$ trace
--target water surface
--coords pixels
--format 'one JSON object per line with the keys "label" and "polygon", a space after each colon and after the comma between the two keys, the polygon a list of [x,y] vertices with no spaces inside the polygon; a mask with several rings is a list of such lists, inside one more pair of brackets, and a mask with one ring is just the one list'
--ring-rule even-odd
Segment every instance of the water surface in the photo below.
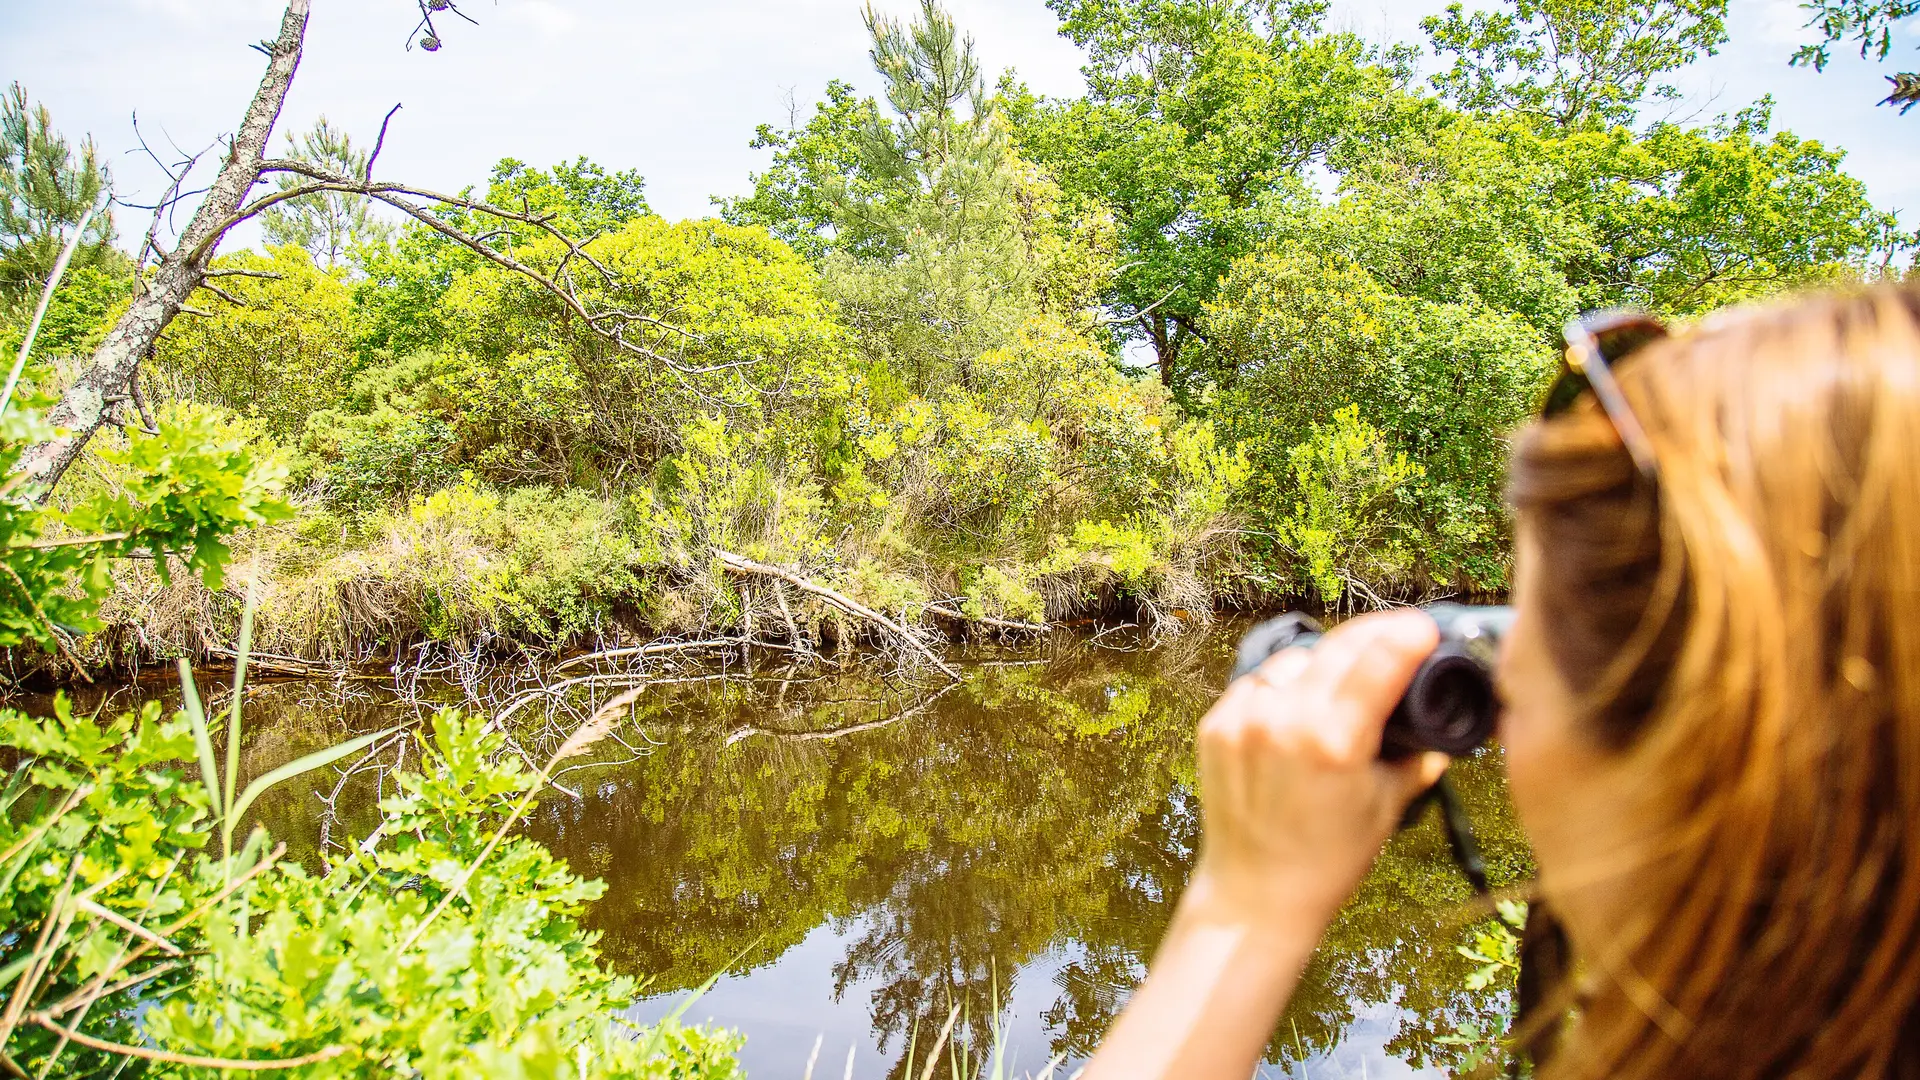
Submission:
{"label": "water surface", "polygon": [[[609,886],[585,918],[613,968],[651,981],[633,1013],[643,1019],[667,1012],[716,972],[727,972],[687,1015],[742,1030],[750,1077],[799,1077],[819,1040],[818,1076],[840,1077],[851,1048],[857,1077],[903,1077],[910,1044],[921,1057],[955,1004],[977,1058],[997,1023],[1017,1076],[1086,1058],[1143,971],[1191,869],[1200,826],[1193,792],[1192,729],[1225,680],[1233,634],[1191,634],[1149,649],[1111,634],[1095,642],[1066,637],[1026,651],[985,650],[962,657],[964,682],[943,691],[852,664],[844,671],[706,664],[656,668],[663,681],[594,757],[556,777],[571,792],[545,798],[526,827],[578,871]],[[1476,963],[1458,954],[1476,917],[1435,822],[1401,833],[1327,936],[1270,1047],[1267,1075],[1325,1078],[1447,1075],[1466,1052],[1451,1036],[1502,1027],[1506,994],[1463,988]],[[421,714],[431,706],[398,700],[390,685],[283,683],[256,687],[247,697],[246,769],[255,773],[350,735]],[[261,819],[304,860],[369,829],[386,777],[373,768],[275,790],[259,802]],[[1506,804],[1495,751],[1455,766],[1498,883],[1522,875],[1526,864]],[[538,757],[614,687],[577,685],[570,696],[534,699],[509,722],[519,747]],[[413,684],[429,700],[511,700],[512,688],[474,679]]]}

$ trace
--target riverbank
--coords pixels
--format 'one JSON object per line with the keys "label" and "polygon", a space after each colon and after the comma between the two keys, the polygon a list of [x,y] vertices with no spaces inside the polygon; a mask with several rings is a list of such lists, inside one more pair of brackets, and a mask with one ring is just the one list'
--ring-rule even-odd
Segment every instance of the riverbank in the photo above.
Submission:
{"label": "riverbank", "polygon": [[495,489],[467,481],[403,504],[352,513],[306,502],[291,521],[246,532],[236,540],[232,568],[218,590],[177,572],[166,581],[152,559],[119,562],[96,630],[73,638],[70,661],[15,650],[13,678],[72,682],[75,661],[92,677],[124,676],[180,658],[214,666],[228,661],[249,596],[256,607],[254,646],[261,668],[306,675],[420,666],[448,660],[550,659],[667,641],[769,646],[811,656],[853,646],[876,646],[908,666],[940,666],[938,652],[949,641],[1041,635],[1062,623],[1139,624],[1158,637],[1209,624],[1215,611],[1277,604],[1285,588],[1257,565],[1231,515],[1141,522],[1080,521],[1044,537],[940,546],[888,516],[850,523],[816,513],[755,533],[661,512],[643,493],[600,495],[577,489]]}

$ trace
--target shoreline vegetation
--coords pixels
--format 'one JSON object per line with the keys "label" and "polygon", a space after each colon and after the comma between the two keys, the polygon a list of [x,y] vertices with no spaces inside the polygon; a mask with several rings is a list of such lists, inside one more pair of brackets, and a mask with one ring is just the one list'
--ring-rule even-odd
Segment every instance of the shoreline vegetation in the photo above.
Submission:
{"label": "shoreline vegetation", "polygon": [[[636,682],[713,642],[771,647],[798,661],[860,649],[887,667],[955,678],[943,645],[969,635],[1017,639],[1078,619],[1134,624],[1162,640],[1221,611],[1303,602],[1341,610],[1506,590],[1512,542],[1501,490],[1509,433],[1531,414],[1556,365],[1560,328],[1580,310],[1632,305],[1678,323],[1772,294],[1908,276],[1919,237],[1872,201],[1839,150],[1773,127],[1773,100],[1676,120],[1674,74],[1728,40],[1725,0],[1457,4],[1423,22],[1425,48],[1343,32],[1319,0],[1046,0],[1084,61],[1085,94],[1043,99],[1010,70],[994,81],[937,0],[898,16],[865,7],[876,95],[834,80],[813,107],[752,135],[767,165],[706,219],[669,221],[648,207],[642,175],[579,158],[544,168],[502,157],[485,182],[448,196],[392,176],[379,148],[408,134],[397,105],[364,142],[325,121],[276,132],[315,4],[287,0],[257,89],[222,151],[178,162],[149,227],[119,232],[111,181],[91,140],[72,146],[17,82],[0,100],[0,356],[14,359],[0,402],[0,660],[10,690],[177,662],[182,709],[81,716],[63,692],[40,715],[0,708],[0,745],[14,765],[0,798],[0,1072],[200,1076],[220,1072],[735,1079],[739,1036],[668,1019],[638,1032],[622,1019],[638,984],[612,975],[580,917],[605,892],[518,831],[565,765],[642,712]],[[259,674],[475,672],[497,659],[516,662],[466,705],[328,746],[239,783],[248,655]],[[258,795],[286,780],[380,748],[407,755],[366,826],[312,874],[244,817]],[[959,1018],[951,982],[901,1007],[949,1015],[923,1076],[946,1048],[953,1076],[981,1076],[991,1016]],[[413,42],[428,65],[459,14],[451,0],[423,0]],[[231,657],[234,689],[204,708],[190,666]],[[517,746],[495,703],[553,738],[544,767]],[[1892,19],[1878,9],[1823,21],[1827,44]],[[262,251],[218,251],[230,228],[257,219]],[[1488,992],[1508,953],[1483,945],[1474,993]]]}
{"label": "shoreline vegetation", "polygon": [[[125,503],[152,432],[199,429],[253,462],[265,501],[231,541],[232,577],[209,588],[160,548],[107,566],[96,621],[47,627],[5,658],[14,681],[108,677],[178,658],[215,660],[254,596],[257,650],[293,671],[418,664],[427,656],[551,657],[667,639],[750,638],[808,654],[863,641],[937,668],[940,640],[1090,617],[1139,622],[1160,636],[1231,610],[1301,603],[1345,610],[1506,590],[1510,542],[1500,483],[1507,443],[1555,368],[1558,328],[1577,310],[1629,303],[1677,319],[1782,290],[1890,275],[1913,242],[1842,168],[1843,154],[1771,127],[1770,101],[1695,126],[1637,119],[1662,77],[1725,35],[1717,15],[1646,15],[1673,49],[1606,72],[1606,95],[1577,73],[1545,68],[1515,78],[1474,40],[1552,36],[1580,11],[1488,24],[1455,12],[1426,26],[1437,56],[1455,66],[1422,89],[1404,52],[1254,5],[1195,8],[1191,27],[1154,7],[1055,2],[1064,34],[1089,51],[1087,97],[1041,100],[1009,73],[991,88],[963,34],[932,0],[907,22],[868,10],[880,98],[832,82],[811,116],[755,135],[770,164],[712,218],[671,222],[649,211],[641,175],[580,160],[543,169],[503,158],[486,183],[394,225],[343,179],[368,175],[369,153],[325,121],[290,143],[281,199],[262,211],[266,250],[219,255],[55,494],[56,509]],[[47,312],[28,387],[71,387],[135,288],[127,260],[103,241],[84,248]],[[1604,19],[1580,33],[1627,33]]]}

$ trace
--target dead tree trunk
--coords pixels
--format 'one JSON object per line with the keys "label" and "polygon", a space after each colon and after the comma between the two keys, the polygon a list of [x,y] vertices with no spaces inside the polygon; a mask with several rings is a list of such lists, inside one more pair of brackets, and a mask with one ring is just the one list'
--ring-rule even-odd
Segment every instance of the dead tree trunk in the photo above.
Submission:
{"label": "dead tree trunk", "polygon": [[191,294],[200,285],[218,239],[259,178],[261,163],[301,55],[311,0],[288,0],[279,34],[269,45],[270,59],[265,75],[232,140],[224,164],[172,251],[163,257],[145,286],[96,351],[90,368],[69,387],[46,418],[65,434],[30,448],[19,465],[29,484],[44,500],[107,416],[108,400],[125,394],[139,364]]}

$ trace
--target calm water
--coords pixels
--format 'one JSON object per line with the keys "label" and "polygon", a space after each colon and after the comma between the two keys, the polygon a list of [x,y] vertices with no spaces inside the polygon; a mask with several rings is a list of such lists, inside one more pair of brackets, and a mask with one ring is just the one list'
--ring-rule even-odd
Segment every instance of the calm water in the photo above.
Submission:
{"label": "calm water", "polygon": [[[1232,638],[1224,632],[1126,652],[1116,635],[966,657],[965,682],[937,695],[872,672],[690,667],[661,670],[662,684],[586,765],[556,777],[573,792],[543,799],[528,831],[609,890],[586,917],[613,967],[651,980],[635,1017],[659,1016],[718,971],[728,972],[687,1014],[744,1031],[750,1077],[800,1077],[818,1039],[821,1077],[841,1077],[851,1047],[856,1077],[900,1077],[916,1031],[921,1055],[953,1005],[961,1005],[980,1050],[996,1016],[1017,1075],[1040,1071],[1051,1058],[1084,1059],[1140,975],[1190,871],[1199,834],[1190,738],[1195,722],[1224,682]],[[1268,1076],[1327,1077],[1445,1076],[1465,1052],[1441,1040],[1469,1026],[1500,1028],[1506,995],[1462,988],[1475,964],[1454,951],[1470,939],[1467,893],[1431,820],[1399,836],[1330,933],[1270,1046]],[[246,769],[257,774],[308,750],[424,712],[378,684],[279,683],[255,687],[248,700]],[[373,768],[274,791],[258,803],[262,820],[304,860],[369,828],[384,777]],[[1455,768],[1499,881],[1524,871],[1493,752]],[[592,700],[534,701],[510,725],[530,755],[552,748]],[[511,688],[488,682],[420,684],[428,698],[511,697]]]}

